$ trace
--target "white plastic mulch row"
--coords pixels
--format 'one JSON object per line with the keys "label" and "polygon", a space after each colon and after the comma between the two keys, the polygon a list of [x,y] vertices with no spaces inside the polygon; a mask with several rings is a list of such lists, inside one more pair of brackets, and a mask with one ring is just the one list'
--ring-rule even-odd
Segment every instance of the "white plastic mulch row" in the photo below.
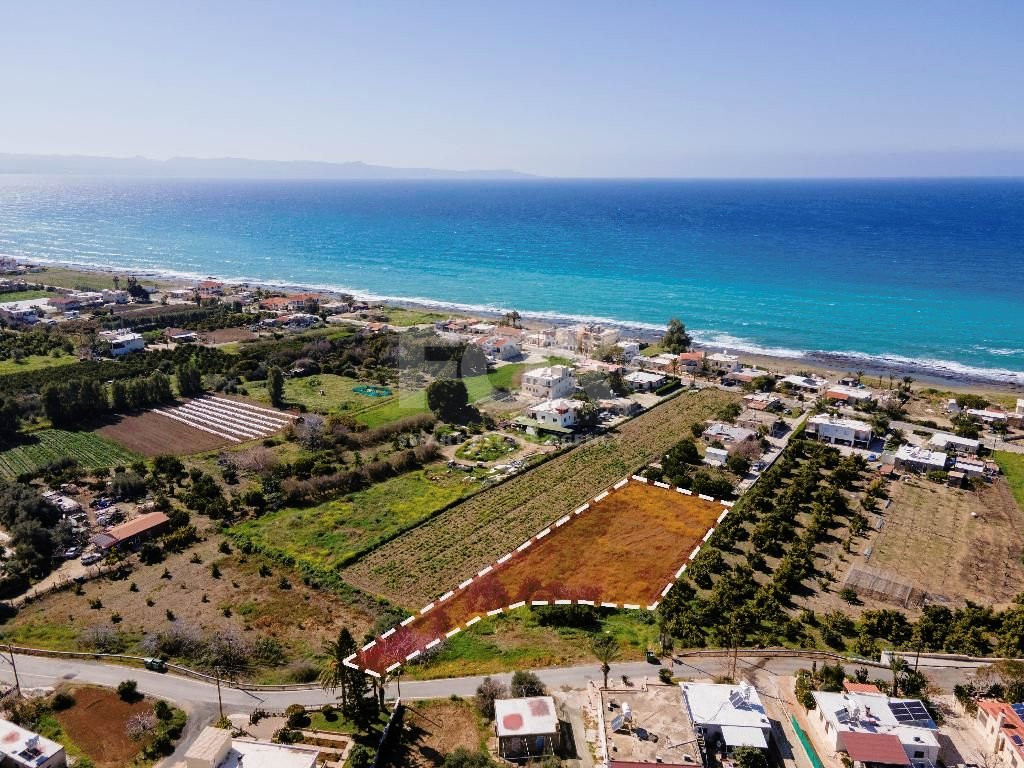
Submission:
{"label": "white plastic mulch row", "polygon": [[288,424],[294,417],[288,414],[220,397],[201,397],[169,409],[155,409],[154,412],[194,428],[235,442],[269,436]]}

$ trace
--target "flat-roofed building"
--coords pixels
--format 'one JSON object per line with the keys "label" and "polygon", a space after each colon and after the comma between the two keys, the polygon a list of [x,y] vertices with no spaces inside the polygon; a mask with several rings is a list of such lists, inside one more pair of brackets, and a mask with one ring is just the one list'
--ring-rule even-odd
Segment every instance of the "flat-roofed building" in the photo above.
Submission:
{"label": "flat-roofed building", "polygon": [[576,383],[572,368],[564,365],[555,365],[531,370],[523,372],[521,389],[524,394],[544,400],[552,400],[566,397],[575,390]]}
{"label": "flat-roofed building", "polygon": [[837,384],[828,387],[824,395],[825,398],[834,402],[850,404],[853,405],[870,403],[876,401],[876,395],[872,390],[862,387],[857,387]]}
{"label": "flat-roofed building", "polygon": [[66,764],[66,754],[63,746],[51,740],[6,720],[0,719],[0,766],[7,768],[63,768]]}
{"label": "flat-roofed building", "polygon": [[724,374],[739,371],[741,367],[738,356],[727,353],[723,350],[722,352],[708,355],[704,358],[704,363],[708,370],[720,374]]}
{"label": "flat-roofed building", "polygon": [[[698,734],[702,735],[708,753],[731,755],[736,748],[747,747],[768,750],[771,740],[772,726],[756,689],[743,681],[737,684],[681,683],[685,709]],[[706,755],[702,755],[706,765],[713,763]]]}
{"label": "flat-roofed building", "polygon": [[664,374],[645,371],[634,371],[624,377],[625,382],[636,392],[650,392],[655,390],[664,385],[667,380]]}
{"label": "flat-roofed building", "polygon": [[900,469],[918,472],[939,471],[945,470],[948,463],[948,456],[945,452],[935,451],[922,447],[905,444],[899,447],[895,455],[895,466]]}
{"label": "flat-roofed building", "polygon": [[498,756],[513,760],[540,757],[554,752],[559,743],[559,720],[553,698],[549,696],[533,697],[495,700],[495,730],[498,740]]}
{"label": "flat-roofed building", "polygon": [[871,425],[860,420],[836,417],[826,414],[819,414],[807,420],[806,433],[822,442],[833,443],[865,448],[869,446],[873,435]]}
{"label": "flat-roofed building", "polygon": [[554,400],[545,401],[530,407],[528,411],[528,418],[532,419],[542,425],[569,428],[576,424],[579,407],[583,405],[581,401],[562,398]]}
{"label": "flat-roofed building", "polygon": [[246,738],[233,738],[229,730],[209,726],[203,729],[184,755],[184,759],[171,768],[312,768],[316,766],[320,750],[313,746],[281,744]]}
{"label": "flat-roofed building", "polygon": [[934,450],[963,454],[976,455],[980,447],[980,440],[962,437],[954,434],[941,432],[937,432],[932,435],[928,442],[928,447]]}

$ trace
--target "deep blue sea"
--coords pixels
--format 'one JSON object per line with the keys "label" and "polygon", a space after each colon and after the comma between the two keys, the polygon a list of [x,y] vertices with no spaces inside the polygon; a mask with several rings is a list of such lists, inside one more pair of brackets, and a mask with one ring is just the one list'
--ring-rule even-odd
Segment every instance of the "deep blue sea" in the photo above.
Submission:
{"label": "deep blue sea", "polygon": [[701,341],[728,348],[792,356],[820,352],[912,363],[942,372],[975,371],[1024,383],[1024,180],[744,181],[284,182],[93,179],[0,176],[0,253],[33,259],[336,288],[379,297],[415,299],[557,317],[599,318],[640,325],[663,326],[670,316],[679,316]]}

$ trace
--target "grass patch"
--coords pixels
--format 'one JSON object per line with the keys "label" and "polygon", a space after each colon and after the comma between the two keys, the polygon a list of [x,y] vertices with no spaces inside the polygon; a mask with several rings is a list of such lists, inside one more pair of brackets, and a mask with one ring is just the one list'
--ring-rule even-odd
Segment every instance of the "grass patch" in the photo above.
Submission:
{"label": "grass patch", "polygon": [[11,302],[17,302],[29,300],[44,299],[48,299],[57,295],[56,293],[43,290],[29,290],[25,291],[17,291],[0,293],[0,304]]}
{"label": "grass patch", "polygon": [[235,529],[265,550],[274,550],[319,567],[336,568],[353,561],[363,552],[396,533],[420,522],[437,510],[475,491],[479,484],[467,480],[467,473],[449,470],[443,465],[432,466],[377,483],[366,490],[310,507],[284,509],[238,525]]}
{"label": "grass patch", "polygon": [[1024,513],[1024,454],[998,451],[994,453],[994,458],[1006,478],[1019,509]]}
{"label": "grass patch", "polygon": [[[319,711],[310,713],[310,724],[308,728],[313,730],[347,734],[356,734],[361,731],[361,727],[345,717],[339,709],[335,709],[329,718]],[[386,725],[388,717],[388,712],[380,711],[375,724],[380,727]]]}
{"label": "grass patch", "polygon": [[5,641],[17,646],[22,646],[56,650],[78,649],[77,638],[82,629],[66,622],[58,623],[34,622],[26,624],[6,627],[0,635]]}
{"label": "grass patch", "polygon": [[[495,674],[520,669],[535,669],[580,664],[593,660],[589,648],[592,631],[579,628],[546,626],[539,624],[533,611],[524,609],[492,618],[486,618],[472,627],[445,641],[435,654],[428,656],[426,661],[405,667],[402,675],[412,679],[432,679],[473,675]],[[617,637],[623,649],[622,660],[642,660],[646,649],[657,647],[658,632],[651,613],[614,611],[605,615],[596,631],[610,633]],[[595,669],[600,665],[594,660]]]}
{"label": "grass patch", "polygon": [[129,464],[139,458],[139,456],[92,432],[75,432],[57,429],[43,429],[24,436],[20,444],[0,452],[0,477],[13,478],[20,474],[32,472],[47,464],[63,458],[75,459],[81,468],[89,470]]}
{"label": "grass patch", "polygon": [[446,320],[449,315],[429,311],[409,308],[397,307],[388,307],[385,311],[389,325],[400,327],[405,327],[424,324],[431,324],[439,320]]}
{"label": "grass patch", "polygon": [[[353,392],[354,388],[366,383],[353,378],[331,374],[320,374],[303,378],[286,378],[284,384],[284,396],[287,404],[305,406],[308,411],[326,413],[336,410],[360,410],[375,403],[375,399]],[[250,396],[262,402],[270,404],[265,382],[252,382],[245,385]]]}
{"label": "grass patch", "polygon": [[68,365],[78,361],[74,355],[62,354],[56,357],[49,355],[33,355],[27,356],[18,361],[10,359],[0,361],[0,376],[46,369]]}

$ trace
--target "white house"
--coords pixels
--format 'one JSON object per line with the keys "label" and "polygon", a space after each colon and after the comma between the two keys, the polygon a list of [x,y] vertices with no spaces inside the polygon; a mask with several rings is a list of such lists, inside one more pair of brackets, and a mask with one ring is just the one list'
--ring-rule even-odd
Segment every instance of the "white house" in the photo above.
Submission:
{"label": "white house", "polygon": [[530,407],[528,411],[528,417],[542,425],[564,428],[570,428],[576,424],[578,411],[582,401],[560,398],[553,400],[545,401]]}
{"label": "white house", "polygon": [[835,402],[846,403],[853,405],[860,404],[866,404],[875,401],[876,395],[872,390],[862,387],[857,387],[836,384],[828,387],[824,396],[827,399]]}
{"label": "white house", "polygon": [[[808,714],[812,717],[817,713],[816,727],[820,730],[826,743],[836,752],[846,752],[855,763],[884,765],[921,766],[933,765],[938,758],[940,747],[937,735],[937,727],[921,701],[914,699],[899,699],[873,693],[839,693],[818,691],[812,693],[817,709]],[[895,748],[897,744],[901,747],[902,755]]]}
{"label": "white house", "polygon": [[986,424],[990,424],[998,422],[1004,422],[1008,420],[1009,414],[1002,410],[998,410],[990,408],[978,409],[972,409],[970,408],[965,411],[969,415],[979,419]]}
{"label": "white house", "polygon": [[1021,768],[1024,764],[1024,704],[1008,704],[997,700],[983,699],[977,702],[976,722],[983,733],[983,739],[987,750],[991,750],[992,754],[1001,759],[1001,765],[1005,768]]}
{"label": "white house", "polygon": [[705,429],[702,435],[703,439],[709,443],[716,441],[720,441],[724,443],[733,443],[738,444],[753,439],[757,434],[753,431],[742,427],[721,422],[712,422]]}
{"label": "white house", "polygon": [[521,390],[526,395],[544,400],[553,400],[566,397],[575,390],[576,383],[572,368],[561,364],[527,371],[523,374]]}
{"label": "white house", "polygon": [[127,290],[121,289],[112,290],[110,289],[104,289],[101,293],[102,299],[104,303],[124,304],[129,302],[130,295]]}
{"label": "white house", "polygon": [[491,335],[479,339],[475,342],[485,356],[493,360],[510,360],[519,357],[522,353],[521,340],[516,337],[507,337],[499,335]]}
{"label": "white house", "polygon": [[948,456],[945,452],[935,451],[920,447],[906,444],[900,446],[895,455],[895,467],[918,472],[939,471],[945,470],[948,463]]}
{"label": "white house", "polygon": [[66,764],[66,754],[63,746],[6,720],[0,718],[0,766],[16,768],[63,768]]}
{"label": "white house", "polygon": [[710,751],[731,753],[737,747],[753,747],[767,751],[771,740],[772,727],[757,691],[747,683],[743,682],[738,685],[698,683],[682,683],[683,702],[693,724]]}
{"label": "white house", "polygon": [[704,363],[710,371],[721,374],[736,372],[740,370],[740,364],[738,356],[726,353],[724,350],[721,352],[708,355],[704,358]]}
{"label": "white house", "polygon": [[143,336],[137,333],[125,331],[103,331],[99,335],[109,342],[111,355],[117,357],[145,349],[145,342]]}
{"label": "white house", "polygon": [[826,383],[824,379],[813,377],[789,374],[780,379],[779,384],[788,386],[795,390],[810,393],[814,393],[819,392]]}
{"label": "white house", "polygon": [[624,377],[625,382],[636,392],[650,392],[655,390],[662,386],[666,381],[666,376],[662,374],[645,371],[635,371]]}
{"label": "white house", "polygon": [[872,429],[870,424],[859,420],[834,417],[827,414],[819,414],[807,420],[806,433],[823,442],[843,444],[858,447],[868,448],[872,437]]}
{"label": "white house", "polygon": [[980,446],[980,441],[975,439],[971,439],[948,433],[941,432],[937,432],[932,435],[928,442],[928,448],[940,451],[951,451],[956,453],[974,455],[978,453]]}
{"label": "white house", "polygon": [[320,750],[307,744],[297,745],[275,743],[246,738],[232,738],[230,730],[209,726],[204,728],[185,754],[184,760],[175,764],[171,768],[315,768]]}
{"label": "white house", "polygon": [[498,754],[503,758],[513,760],[539,756],[552,753],[559,743],[559,719],[553,698],[549,696],[532,697],[495,700],[495,732],[498,739]]}

